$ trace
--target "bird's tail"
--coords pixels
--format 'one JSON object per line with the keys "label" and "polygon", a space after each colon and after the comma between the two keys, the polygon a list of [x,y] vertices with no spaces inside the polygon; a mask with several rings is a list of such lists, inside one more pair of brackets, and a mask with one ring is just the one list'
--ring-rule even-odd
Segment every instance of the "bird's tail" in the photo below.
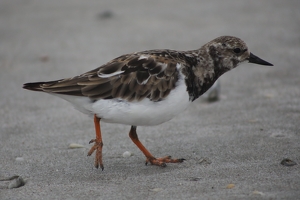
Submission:
{"label": "bird's tail", "polygon": [[42,87],[42,85],[46,85],[44,84],[51,85],[53,84],[58,81],[50,81],[48,82],[39,82],[25,83],[23,86],[24,89],[35,91],[44,91]]}

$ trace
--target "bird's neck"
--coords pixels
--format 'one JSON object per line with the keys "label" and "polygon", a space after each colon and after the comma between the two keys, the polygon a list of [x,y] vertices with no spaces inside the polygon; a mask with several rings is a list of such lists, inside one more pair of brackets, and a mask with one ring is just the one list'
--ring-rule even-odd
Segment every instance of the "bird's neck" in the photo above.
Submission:
{"label": "bird's neck", "polygon": [[[185,72],[182,72],[185,74],[186,78],[187,91],[188,91],[190,97],[190,101],[194,101],[208,90],[222,74],[223,74],[227,71],[221,70],[223,66],[216,66],[216,62],[211,56],[208,51],[205,51],[204,49],[201,49],[197,50],[197,63],[191,64],[187,67]],[[195,50],[194,53],[196,52]]]}

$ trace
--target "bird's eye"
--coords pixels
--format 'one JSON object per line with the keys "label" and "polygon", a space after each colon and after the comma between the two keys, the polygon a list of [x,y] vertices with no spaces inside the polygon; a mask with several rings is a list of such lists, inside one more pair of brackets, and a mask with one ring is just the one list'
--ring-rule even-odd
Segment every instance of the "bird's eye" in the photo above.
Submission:
{"label": "bird's eye", "polygon": [[221,44],[223,45],[221,46],[226,47],[226,44],[224,43]]}
{"label": "bird's eye", "polygon": [[232,50],[236,53],[240,53],[241,51],[241,49],[240,48],[236,48]]}

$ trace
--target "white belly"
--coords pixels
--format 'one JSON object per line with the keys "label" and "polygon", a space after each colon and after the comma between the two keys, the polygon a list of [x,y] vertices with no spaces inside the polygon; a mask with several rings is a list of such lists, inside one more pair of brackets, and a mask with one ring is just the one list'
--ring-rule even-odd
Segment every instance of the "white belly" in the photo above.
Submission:
{"label": "white belly", "polygon": [[157,125],[165,122],[170,120],[177,115],[185,110],[190,103],[188,93],[182,75],[177,84],[177,85],[164,100],[157,102],[150,101],[147,97],[141,101],[135,102],[129,102],[124,100],[118,99],[107,99],[99,100],[93,103],[85,97],[74,97],[63,95],[57,95],[60,97],[72,103],[76,109],[84,113],[89,114],[96,114],[102,121],[110,123],[116,123],[128,125],[142,126],[146,126]]}
{"label": "white belly", "polygon": [[170,120],[178,114],[184,111],[190,103],[188,94],[186,90],[186,86],[181,79],[180,81],[175,89],[171,91],[167,98],[161,101],[157,102],[150,101],[147,97],[141,101],[137,102],[129,102],[115,99],[109,100],[102,100],[95,102],[92,106],[92,112],[97,114],[103,121],[111,123],[117,123],[129,125],[142,126],[146,126],[157,125]]}

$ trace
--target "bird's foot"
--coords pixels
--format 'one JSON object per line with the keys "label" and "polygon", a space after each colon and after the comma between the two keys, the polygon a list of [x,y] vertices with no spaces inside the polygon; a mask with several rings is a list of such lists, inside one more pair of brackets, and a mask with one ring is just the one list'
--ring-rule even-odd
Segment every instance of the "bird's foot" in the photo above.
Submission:
{"label": "bird's foot", "polygon": [[95,150],[96,152],[95,161],[94,166],[97,168],[99,168],[99,165],[103,172],[104,168],[102,160],[102,149],[103,145],[102,141],[97,141],[97,139],[92,139],[89,143],[89,144],[94,143],[94,144],[89,151],[87,155],[88,156],[92,155]]}
{"label": "bird's foot", "polygon": [[162,166],[160,167],[165,167],[167,166],[166,163],[181,163],[185,160],[184,158],[176,159],[172,159],[171,156],[165,156],[167,157],[158,158],[152,157],[148,157],[146,160],[145,164],[151,163],[153,165]]}

